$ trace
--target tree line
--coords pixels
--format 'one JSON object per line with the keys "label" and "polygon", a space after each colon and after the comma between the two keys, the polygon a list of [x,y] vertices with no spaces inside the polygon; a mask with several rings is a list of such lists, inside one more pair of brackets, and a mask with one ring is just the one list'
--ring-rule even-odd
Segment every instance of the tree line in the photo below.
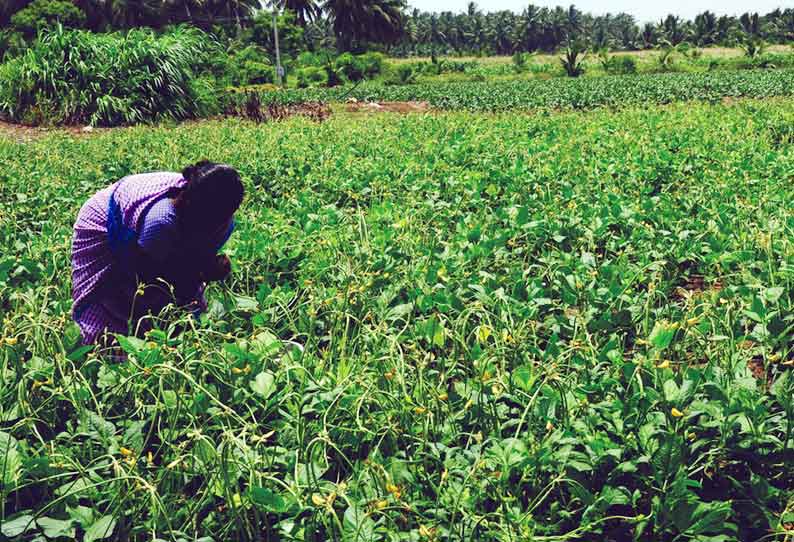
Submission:
{"label": "tree line", "polygon": [[[766,14],[746,13],[739,16],[718,16],[707,10],[690,21],[671,14],[657,23],[639,24],[632,15],[624,13],[595,16],[581,11],[574,6],[550,8],[529,5],[520,13],[509,11],[484,12],[472,1],[463,13],[408,11],[403,0],[277,0],[267,5],[289,14],[285,22],[300,29],[301,47],[310,50],[335,48],[339,51],[359,51],[376,49],[399,55],[460,54],[511,54],[516,52],[553,51],[574,40],[585,43],[590,47],[628,50],[650,48],[665,43],[675,45],[686,41],[698,46],[731,45],[750,41],[785,42],[794,40],[794,9],[776,10]],[[147,26],[157,28],[186,23],[220,35],[239,39],[247,28],[266,27],[266,13],[260,0],[3,0],[0,4],[0,51],[33,39],[42,29],[56,24],[101,32]]]}
{"label": "tree line", "polygon": [[464,13],[431,13],[414,10],[407,15],[402,36],[393,52],[400,54],[464,53],[475,54],[511,54],[516,52],[555,51],[572,40],[581,41],[596,49],[606,48],[626,50],[649,49],[666,42],[672,45],[688,42],[698,46],[723,45],[734,45],[752,40],[782,43],[794,40],[794,9],[776,10],[764,15],[749,12],[738,16],[718,16],[710,11],[704,11],[690,21],[672,14],[658,22],[640,25],[632,15],[626,13],[610,14],[595,16],[581,11],[574,6],[549,8],[530,5],[520,13],[510,11],[482,12],[473,1]]}

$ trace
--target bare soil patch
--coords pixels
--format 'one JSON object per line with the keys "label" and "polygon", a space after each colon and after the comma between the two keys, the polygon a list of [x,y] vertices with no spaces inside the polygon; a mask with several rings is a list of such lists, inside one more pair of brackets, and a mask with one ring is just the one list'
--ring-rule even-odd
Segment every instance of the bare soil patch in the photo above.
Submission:
{"label": "bare soil patch", "polygon": [[407,113],[426,112],[430,110],[430,106],[428,102],[418,102],[414,101],[404,102],[391,102],[387,101],[379,102],[365,102],[351,101],[346,104],[346,111],[351,112],[370,112],[374,113],[383,112],[389,112],[405,114]]}

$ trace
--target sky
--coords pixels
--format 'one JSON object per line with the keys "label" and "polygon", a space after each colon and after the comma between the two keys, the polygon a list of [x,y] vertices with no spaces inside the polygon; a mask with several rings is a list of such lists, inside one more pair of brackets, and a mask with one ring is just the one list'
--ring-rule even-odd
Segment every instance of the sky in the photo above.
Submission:
{"label": "sky", "polygon": [[[674,0],[663,2],[654,2],[630,0],[581,0],[573,2],[579,10],[596,15],[611,13],[625,12],[634,15],[638,22],[656,22],[670,13],[692,20],[699,13],[709,10],[719,15],[739,15],[747,10],[764,14],[779,8],[794,7],[794,0],[755,0],[751,2],[747,0]],[[557,5],[568,6],[571,0],[546,1],[542,0],[481,0],[476,3],[482,11],[494,11],[506,9],[519,13],[530,3],[540,6],[553,7]],[[409,5],[424,11],[441,11],[464,12],[469,0],[408,0]]]}

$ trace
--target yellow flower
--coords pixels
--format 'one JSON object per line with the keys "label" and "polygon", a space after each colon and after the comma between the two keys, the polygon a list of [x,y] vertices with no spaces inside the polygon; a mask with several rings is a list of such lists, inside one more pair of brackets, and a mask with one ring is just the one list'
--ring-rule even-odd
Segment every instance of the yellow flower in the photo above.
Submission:
{"label": "yellow flower", "polygon": [[400,499],[401,495],[401,489],[396,485],[391,483],[387,483],[386,488],[387,491],[392,494],[392,496],[396,499]]}
{"label": "yellow flower", "polygon": [[415,413],[419,415],[426,413],[427,409],[423,407],[415,407],[414,410]]}
{"label": "yellow flower", "polygon": [[434,535],[434,529],[421,525],[419,528],[419,532],[420,536],[427,538],[432,538]]}
{"label": "yellow flower", "polygon": [[388,506],[388,501],[386,500],[380,500],[375,503],[375,508],[378,510],[382,510]]}
{"label": "yellow flower", "polygon": [[7,344],[9,346],[14,346],[18,343],[18,339],[15,337],[7,337],[9,338],[5,338],[5,344]]}
{"label": "yellow flower", "polygon": [[124,447],[120,447],[120,454],[124,457],[130,457],[134,455],[133,451],[129,449]]}
{"label": "yellow flower", "polygon": [[448,399],[448,394],[444,392],[439,395],[438,398],[441,401],[447,401]]}
{"label": "yellow flower", "polygon": [[394,372],[390,370],[385,373],[384,372],[384,377],[387,381],[391,381],[394,377]]}
{"label": "yellow flower", "polygon": [[314,493],[311,497],[312,503],[316,506],[324,506],[326,503],[326,499],[322,495],[318,493]]}
{"label": "yellow flower", "polygon": [[683,416],[685,414],[676,408],[674,406],[671,410],[671,415],[674,417],[679,418]]}
{"label": "yellow flower", "polygon": [[687,326],[691,327],[697,325],[700,321],[700,319],[696,317],[694,317],[686,320],[686,322]]}
{"label": "yellow flower", "polygon": [[550,432],[554,429],[554,426],[549,420],[546,425],[546,429],[549,433]]}
{"label": "yellow flower", "polygon": [[656,365],[656,367],[659,369],[666,369],[670,367],[670,362],[669,360],[665,360]]}

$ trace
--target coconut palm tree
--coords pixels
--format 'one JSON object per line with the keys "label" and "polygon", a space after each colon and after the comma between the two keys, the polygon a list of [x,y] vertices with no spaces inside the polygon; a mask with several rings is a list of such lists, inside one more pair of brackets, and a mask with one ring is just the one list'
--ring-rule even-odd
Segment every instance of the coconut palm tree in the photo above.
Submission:
{"label": "coconut palm tree", "polygon": [[290,10],[295,13],[297,23],[302,27],[306,27],[308,23],[315,21],[322,13],[322,7],[314,0],[276,0],[275,5],[282,10]]}
{"label": "coconut palm tree", "polygon": [[333,30],[337,40],[337,47],[343,51],[350,51],[354,45],[358,46],[366,42],[392,43],[401,37],[404,25],[404,16],[403,11],[405,7],[403,0],[325,0],[323,7],[326,12],[333,22]]}
{"label": "coconut palm tree", "polygon": [[703,46],[715,44],[717,28],[717,18],[715,14],[709,11],[706,11],[697,15],[694,20],[694,33],[693,37],[697,45]]}

